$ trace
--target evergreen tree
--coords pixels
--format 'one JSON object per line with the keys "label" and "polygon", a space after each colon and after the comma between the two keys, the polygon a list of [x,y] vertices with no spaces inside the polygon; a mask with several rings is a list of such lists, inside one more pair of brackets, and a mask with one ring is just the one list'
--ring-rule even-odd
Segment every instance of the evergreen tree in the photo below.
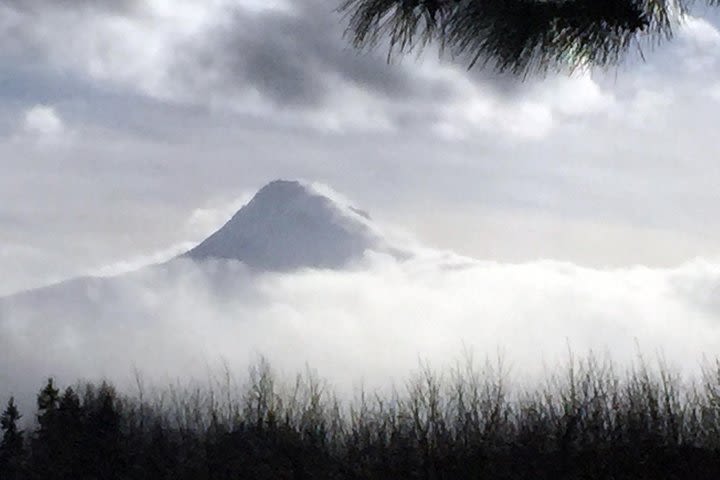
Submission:
{"label": "evergreen tree", "polygon": [[40,392],[37,397],[38,419],[41,429],[50,423],[54,419],[59,403],[59,390],[55,387],[53,378],[49,378],[44,388]]}
{"label": "evergreen tree", "polygon": [[106,479],[121,478],[124,466],[121,451],[122,436],[120,427],[121,419],[120,403],[114,389],[107,383],[103,382],[94,398],[92,402],[84,405],[87,410],[87,429],[88,453],[91,459],[90,465],[92,477]]}
{"label": "evergreen tree", "polygon": [[23,432],[19,430],[18,423],[21,416],[13,398],[11,397],[4,412],[0,418],[0,430],[2,430],[2,441],[0,444],[0,476],[2,479],[13,480],[20,478],[24,454],[24,443]]}
{"label": "evergreen tree", "polygon": [[86,436],[84,430],[84,409],[77,394],[72,387],[66,388],[58,402],[58,406],[54,426],[62,437],[56,446],[57,460],[60,464],[55,466],[55,471],[60,478],[74,479],[82,476],[86,473],[88,461]]}
{"label": "evergreen tree", "polygon": [[[486,65],[496,70],[524,74],[556,68],[574,68],[584,65],[608,65],[616,63],[632,48],[640,48],[641,41],[651,44],[671,37],[694,0],[344,0],[339,9],[347,15],[349,24],[348,33],[356,47],[376,46],[383,38],[389,39],[389,55],[406,53],[429,43],[437,43],[445,50],[466,60],[470,66]],[[704,0],[708,5],[718,6],[719,0]]]}
{"label": "evergreen tree", "polygon": [[63,440],[63,434],[58,427],[59,390],[55,387],[54,378],[49,378],[46,384],[37,396],[37,412],[38,428],[35,433],[32,443],[30,462],[33,476],[39,479],[63,479],[62,473],[56,469],[62,463],[59,455]]}

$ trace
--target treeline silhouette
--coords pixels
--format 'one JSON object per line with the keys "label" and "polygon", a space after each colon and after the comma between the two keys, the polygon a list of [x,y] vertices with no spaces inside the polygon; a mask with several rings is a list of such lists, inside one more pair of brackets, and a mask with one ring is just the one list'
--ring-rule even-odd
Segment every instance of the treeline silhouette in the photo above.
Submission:
{"label": "treeline silhouette", "polygon": [[12,398],[1,416],[0,473],[1,480],[41,479],[383,479],[720,479],[720,367],[706,368],[699,380],[686,384],[666,367],[650,368],[643,363],[619,374],[611,363],[591,358],[571,362],[565,371],[532,388],[510,387],[501,363],[477,367],[469,360],[441,374],[424,366],[402,388],[386,393],[358,393],[353,401],[342,401],[309,369],[290,383],[280,383],[264,359],[251,368],[243,387],[233,387],[229,377],[206,388],[172,387],[151,397],[141,384],[134,395],[122,395],[107,383],[58,388],[52,379],[38,392],[36,418],[23,420]]}

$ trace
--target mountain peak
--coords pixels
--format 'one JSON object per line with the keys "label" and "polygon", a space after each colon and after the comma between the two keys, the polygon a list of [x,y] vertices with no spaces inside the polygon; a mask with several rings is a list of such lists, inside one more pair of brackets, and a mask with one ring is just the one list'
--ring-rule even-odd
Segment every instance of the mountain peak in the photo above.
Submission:
{"label": "mountain peak", "polygon": [[348,205],[344,205],[320,192],[314,187],[294,180],[275,180],[266,185],[220,229],[196,247],[187,252],[186,256],[199,261],[214,258],[239,260],[255,270],[286,271],[301,268],[340,268],[362,257],[366,250],[384,250],[383,242],[369,223],[369,216]]}
{"label": "mountain peak", "polygon": [[311,187],[307,186],[296,180],[290,180],[278,179],[270,182],[261,188],[253,198],[267,200],[271,199],[276,201],[289,200],[296,197],[306,195],[314,195],[314,192],[311,191]]}

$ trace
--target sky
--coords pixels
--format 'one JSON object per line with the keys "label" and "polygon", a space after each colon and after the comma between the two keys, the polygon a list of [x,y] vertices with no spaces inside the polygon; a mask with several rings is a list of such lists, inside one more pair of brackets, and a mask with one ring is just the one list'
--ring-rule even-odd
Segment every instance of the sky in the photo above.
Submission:
{"label": "sky", "polygon": [[[643,322],[626,337],[653,331],[650,322],[661,305],[669,305],[668,324],[699,309],[698,327],[684,352],[713,341],[715,262],[720,254],[720,166],[715,121],[720,99],[720,18],[712,10],[694,9],[670,43],[644,50],[645,62],[633,57],[616,68],[520,79],[481,70],[467,71],[462,63],[437,56],[433,50],[387,63],[384,51],[355,52],[343,37],[344,23],[328,1],[167,0],[9,0],[0,7],[0,296],[89,273],[113,274],[169,258],[206,238],[268,181],[281,178],[321,182],[346,195],[383,225],[413,235],[420,244],[493,264],[504,291],[535,291],[517,277],[514,268],[552,286],[535,313],[567,319],[578,313],[564,300],[548,304],[577,279],[586,279],[574,300],[631,302]],[[435,307],[441,315],[459,297],[472,299],[472,292],[451,293],[472,279],[441,276],[407,284],[405,270],[393,277],[402,296],[384,302],[368,289],[365,317],[376,318],[396,311],[397,298],[423,298],[429,285],[442,285]],[[306,318],[315,310],[311,285],[325,285],[327,273],[308,274],[312,281],[293,284],[290,304]],[[631,296],[645,273],[653,279],[648,297]],[[514,301],[510,295],[491,316],[499,327]],[[386,271],[375,264],[364,284],[383,281]],[[676,292],[690,292],[691,308],[678,308]],[[616,307],[594,314],[616,326]],[[667,325],[658,334],[658,346],[676,333]],[[262,315],[271,315],[283,302],[272,301]],[[341,282],[343,299],[355,288]],[[468,312],[479,315],[487,305],[474,305]],[[597,284],[609,287],[593,297],[591,293]],[[401,310],[407,318],[424,310]],[[532,318],[532,310],[512,317]],[[495,284],[481,271],[482,283]]]}
{"label": "sky", "polygon": [[288,3],[233,0],[166,0],[105,2],[33,0],[0,5],[0,154],[3,172],[0,188],[0,292],[9,293],[200,241],[243,199],[273,178],[296,178],[323,182],[346,194],[380,220],[411,232],[428,244],[479,258],[520,262],[548,257],[594,266],[675,265],[692,258],[717,256],[720,230],[712,219],[717,215],[719,171],[713,121],[720,95],[717,54],[720,38],[712,12],[695,11],[671,42],[645,52],[646,62],[631,60],[609,70],[519,80],[479,70],[468,72],[462,64],[429,51],[387,64],[384,51],[355,52],[343,37],[344,23],[328,2],[310,0]]}

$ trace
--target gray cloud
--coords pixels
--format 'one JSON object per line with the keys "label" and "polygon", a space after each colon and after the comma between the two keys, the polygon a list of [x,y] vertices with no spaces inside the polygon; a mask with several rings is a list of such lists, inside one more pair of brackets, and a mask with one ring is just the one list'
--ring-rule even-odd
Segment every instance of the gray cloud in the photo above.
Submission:
{"label": "gray cloud", "polygon": [[[39,64],[49,62],[79,78],[90,77],[98,85],[121,85],[128,93],[137,92],[167,102],[225,108],[240,112],[257,112],[257,101],[264,102],[275,110],[302,115],[311,112],[332,116],[345,109],[344,118],[360,117],[353,110],[357,101],[374,119],[364,123],[388,121],[395,127],[410,128],[426,126],[441,122],[448,103],[459,102],[468,94],[461,85],[466,80],[478,85],[478,94],[510,103],[522,98],[535,84],[481,70],[467,72],[448,61],[439,61],[431,51],[421,59],[408,58],[388,65],[383,51],[356,52],[343,37],[344,23],[331,4],[318,0],[303,0],[293,4],[291,9],[252,9],[239,4],[207,5],[207,18],[186,29],[193,21],[191,13],[174,19],[169,12],[154,10],[151,2],[139,9],[132,0],[114,6],[76,0],[77,9],[57,8],[38,0],[33,8],[14,3],[4,7],[20,14],[0,33],[7,41],[4,48]],[[301,117],[294,123],[307,126],[307,118]],[[73,28],[78,24],[88,26],[85,30]],[[123,23],[113,20],[123,14]],[[14,85],[10,76],[8,86]]]}
{"label": "gray cloud", "polygon": [[82,9],[106,12],[127,14],[140,12],[147,3],[142,0],[5,0],[2,4],[19,12],[28,13],[39,13],[51,9]]}
{"label": "gray cloud", "polygon": [[328,3],[316,0],[306,0],[293,5],[293,10],[272,10],[255,12],[241,8],[234,9],[230,23],[215,30],[197,44],[187,45],[189,56],[183,57],[177,68],[193,77],[192,69],[210,69],[221,84],[211,86],[231,90],[256,89],[279,106],[316,106],[324,101],[332,91],[342,84],[349,84],[389,99],[408,101],[414,98],[444,100],[452,93],[449,86],[419,78],[412,69],[402,65],[388,65],[381,53],[357,53],[344,41],[341,20]]}

